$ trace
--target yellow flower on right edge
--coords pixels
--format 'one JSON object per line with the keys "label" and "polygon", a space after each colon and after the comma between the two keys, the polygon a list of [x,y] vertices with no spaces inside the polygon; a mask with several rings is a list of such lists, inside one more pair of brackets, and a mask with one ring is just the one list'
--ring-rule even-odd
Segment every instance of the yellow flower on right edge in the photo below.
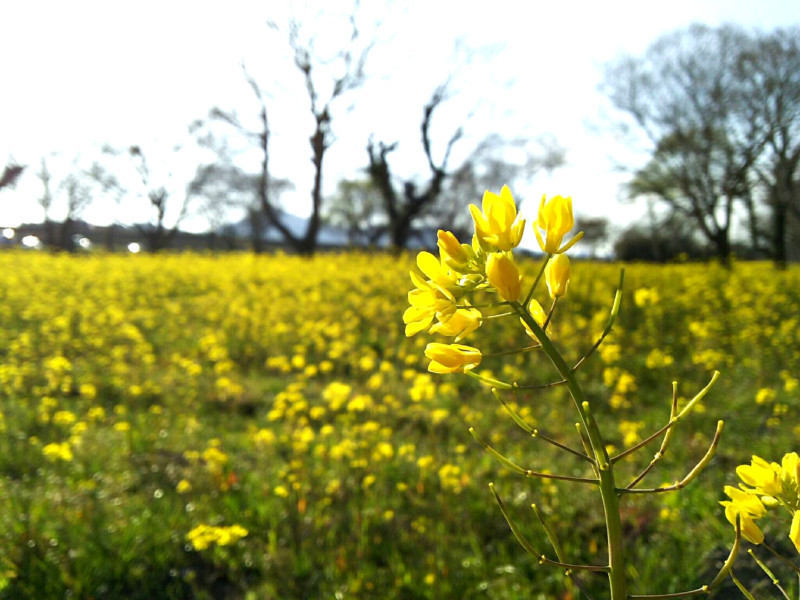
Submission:
{"label": "yellow flower on right edge", "polygon": [[758,456],[753,456],[750,465],[741,465],[735,470],[742,481],[741,489],[726,486],[725,492],[732,500],[720,503],[726,507],[726,517],[735,526],[737,515],[741,517],[744,538],[757,543],[763,542],[763,535],[752,520],[765,515],[768,507],[781,507],[788,510],[792,515],[789,537],[800,554],[800,457],[795,451],[784,455],[780,464],[773,462],[771,463]]}

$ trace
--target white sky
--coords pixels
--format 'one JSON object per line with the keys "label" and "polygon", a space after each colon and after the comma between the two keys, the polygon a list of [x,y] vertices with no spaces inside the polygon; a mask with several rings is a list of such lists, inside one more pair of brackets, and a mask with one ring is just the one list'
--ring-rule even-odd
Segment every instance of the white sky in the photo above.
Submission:
{"label": "white sky", "polygon": [[[35,174],[44,155],[57,180],[75,159],[91,163],[104,143],[121,149],[140,144],[156,174],[179,191],[203,155],[194,151],[186,128],[193,119],[205,117],[212,106],[236,110],[245,121],[256,118],[257,106],[240,70],[241,61],[271,95],[269,103],[273,133],[272,174],[294,180],[296,191],[284,199],[287,209],[300,215],[308,212],[312,173],[308,138],[313,129],[303,84],[284,43],[264,25],[267,19],[285,23],[288,3],[282,0],[213,2],[172,0],[126,2],[25,0],[5,3],[0,11],[0,164],[11,158],[29,166],[15,190],[0,191],[0,225],[14,225],[43,218],[37,201],[42,187]],[[333,110],[333,128],[337,139],[325,159],[325,192],[332,193],[339,178],[360,176],[367,161],[365,147],[370,133],[378,140],[400,142],[394,160],[399,175],[426,174],[418,135],[421,112],[434,87],[451,74],[456,95],[434,116],[433,135],[440,151],[456,126],[462,125],[467,135],[453,156],[451,166],[489,132],[507,136],[553,134],[568,151],[569,165],[549,177],[542,175],[516,194],[535,199],[524,208],[532,212],[541,193],[572,195],[577,214],[612,215],[612,221],[630,220],[643,209],[617,203],[618,185],[626,177],[613,172],[610,159],[626,156],[609,133],[596,133],[606,102],[597,91],[602,64],[622,52],[640,53],[662,33],[697,22],[713,25],[732,23],[767,29],[800,22],[800,8],[795,0],[700,0],[579,2],[443,0],[407,1],[362,0],[362,16],[383,21],[367,66],[370,77],[364,87],[348,94]],[[293,2],[291,9],[326,45],[335,45],[342,34],[341,19],[302,19],[316,7],[348,7],[350,2]],[[119,208],[108,200],[98,202],[83,215],[92,222],[146,220],[150,215],[146,202],[128,197]],[[458,37],[469,47],[492,49],[461,68],[454,47]],[[204,229],[201,219],[188,221],[191,229]],[[171,149],[180,143],[185,149],[178,154]]]}

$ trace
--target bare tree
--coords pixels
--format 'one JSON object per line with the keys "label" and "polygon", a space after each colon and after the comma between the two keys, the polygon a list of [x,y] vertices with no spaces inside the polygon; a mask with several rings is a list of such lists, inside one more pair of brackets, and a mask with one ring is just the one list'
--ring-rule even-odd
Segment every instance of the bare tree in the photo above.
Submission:
{"label": "bare tree", "polygon": [[37,200],[43,211],[44,235],[44,245],[50,247],[54,245],[55,240],[53,223],[50,214],[53,202],[53,197],[51,187],[51,182],[52,176],[47,165],[46,159],[42,157],[39,171],[37,172],[37,176],[41,181],[43,188],[41,197]]}
{"label": "bare tree", "polygon": [[[153,213],[148,222],[134,224],[138,232],[145,238],[148,249],[153,252],[168,248],[179,229],[180,224],[187,215],[190,203],[196,192],[196,184],[194,180],[186,184],[182,195],[175,194],[169,187],[173,173],[154,174],[142,148],[136,144],[123,151],[108,147],[103,148],[104,154],[111,158],[128,157],[128,166],[120,171],[132,171],[139,184],[129,185],[130,177],[119,177],[107,167],[95,162],[88,172],[89,176],[102,187],[104,192],[115,194],[118,200],[131,196],[138,200],[146,198]],[[172,150],[176,153],[180,152],[182,146],[175,146]],[[175,196],[179,196],[179,204],[175,204]],[[172,219],[168,218],[168,212],[173,213]],[[179,210],[169,210],[177,206]]]}
{"label": "bare tree", "polygon": [[167,226],[166,215],[170,197],[170,193],[163,183],[156,183],[153,179],[146,157],[139,146],[133,145],[127,150],[134,162],[135,168],[139,175],[143,188],[151,206],[155,212],[155,218],[147,225],[136,224],[137,228],[147,241],[148,249],[154,252],[167,248],[176,234],[180,224],[187,213],[190,200],[195,190],[192,183],[187,184],[178,215],[174,220],[172,226]]}
{"label": "bare tree", "polygon": [[746,200],[750,172],[764,142],[755,129],[755,125],[739,118],[737,111],[740,95],[736,69],[739,53],[751,43],[751,37],[741,30],[727,26],[714,29],[697,25],[662,37],[649,47],[643,57],[625,57],[609,65],[606,70],[604,88],[614,105],[629,117],[649,141],[651,158],[648,164],[638,171],[628,189],[632,197],[654,197],[675,211],[690,217],[709,242],[714,246],[718,257],[727,265],[730,255],[730,234],[735,204]]}
{"label": "bare tree", "polygon": [[[40,168],[36,174],[42,184],[42,194],[37,200],[43,211],[44,241],[45,246],[52,248],[58,248],[70,252],[75,250],[75,245],[72,237],[75,223],[94,199],[95,190],[87,173],[79,164],[79,159],[75,158],[69,168],[69,172],[59,180],[55,179],[47,163],[47,158],[41,157]],[[66,212],[57,231],[56,224],[52,218],[52,212],[56,200],[62,200]]]}
{"label": "bare tree", "polygon": [[382,221],[381,208],[381,197],[370,179],[343,180],[338,183],[337,193],[331,198],[326,201],[326,207],[323,216],[325,221],[331,225],[343,229],[347,232],[349,243],[356,246],[374,246],[385,230],[385,225]]}
{"label": "bare tree", "polygon": [[584,232],[584,242],[581,244],[589,247],[591,257],[595,259],[597,252],[597,248],[603,244],[608,239],[609,219],[605,217],[579,217],[576,223],[576,230]]}
{"label": "bare tree", "polygon": [[[325,155],[335,139],[332,129],[332,109],[342,96],[362,86],[365,80],[365,64],[373,43],[362,43],[361,31],[356,23],[357,3],[349,18],[350,32],[348,44],[332,56],[321,56],[316,53],[314,35],[306,36],[299,20],[291,18],[285,33],[289,47],[293,55],[294,66],[299,70],[309,99],[314,128],[309,140],[311,146],[314,175],[311,195],[312,209],[305,231],[300,235],[292,231],[281,219],[282,212],[273,193],[269,168],[271,132],[268,105],[269,95],[258,81],[245,70],[245,77],[259,105],[259,128],[253,131],[244,126],[236,114],[216,108],[211,110],[211,117],[227,122],[257,146],[261,155],[261,166],[258,188],[258,196],[266,221],[279,231],[288,245],[295,251],[302,254],[313,254],[316,248],[323,206],[323,168]],[[337,65],[339,74],[334,76],[332,83],[325,81],[333,65]],[[275,22],[269,22],[270,28],[280,32],[280,27]],[[330,87],[326,94],[321,90]]]}
{"label": "bare tree", "polygon": [[[460,239],[468,241],[472,225],[471,217],[466,209],[468,204],[479,202],[486,190],[499,191],[505,184],[516,190],[522,184],[528,183],[542,171],[551,172],[566,163],[566,151],[553,136],[544,135],[534,139],[517,138],[504,140],[499,134],[493,133],[484,138],[459,167],[452,170],[448,175],[445,187],[440,198],[430,209],[431,223],[444,224]],[[518,206],[526,199],[515,191],[515,200]]]}
{"label": "bare tree", "polygon": [[461,139],[464,131],[460,128],[456,129],[448,140],[442,159],[437,163],[432,156],[430,132],[432,118],[436,109],[447,99],[447,86],[445,84],[436,88],[424,109],[420,128],[422,145],[429,169],[429,176],[424,185],[419,185],[411,180],[402,181],[401,192],[396,187],[387,156],[397,148],[397,143],[388,144],[380,142],[376,146],[371,138],[368,144],[369,165],[368,172],[374,185],[380,192],[388,222],[389,238],[394,249],[398,251],[406,247],[414,221],[436,202],[442,192],[445,179],[447,175],[447,166],[453,146]]}
{"label": "bare tree", "polygon": [[[367,148],[369,159],[368,171],[374,186],[381,194],[391,244],[396,251],[406,248],[410,237],[421,222],[436,226],[444,224],[458,236],[465,236],[470,224],[464,220],[465,205],[480,199],[487,189],[499,190],[504,184],[511,183],[524,173],[526,178],[532,177],[542,169],[551,170],[561,166],[565,159],[565,150],[551,138],[543,137],[535,141],[521,139],[505,140],[496,134],[488,135],[457,168],[448,167],[453,147],[463,136],[463,129],[457,128],[447,141],[442,158],[437,163],[432,154],[431,129],[434,113],[448,97],[447,83],[435,89],[424,109],[420,127],[422,147],[429,170],[426,180],[422,185],[411,179],[398,182],[392,173],[387,156],[397,148],[397,143],[387,144],[370,140]],[[507,155],[511,149],[522,155],[523,160],[510,160]]]}
{"label": "bare tree", "polygon": [[25,169],[25,166],[17,164],[11,159],[5,166],[0,174],[0,189],[7,187],[14,187],[17,181]]}
{"label": "bare tree", "polygon": [[[771,212],[771,225],[767,230],[773,256],[778,267],[786,267],[790,219],[800,220],[800,26],[776,30],[770,34],[759,36],[755,44],[742,51],[737,73],[742,91],[741,104],[742,118],[754,124],[758,138],[764,140],[764,148],[756,163],[756,184],[763,186],[765,201]],[[751,229],[757,230],[754,202],[750,197],[748,208],[751,219]]]}
{"label": "bare tree", "polygon": [[[224,151],[220,153],[221,161],[198,167],[192,185],[195,195],[199,197],[200,203],[199,209],[209,222],[210,236],[212,243],[218,233],[223,230],[232,212],[244,212],[248,224],[252,250],[257,253],[262,251],[266,229],[261,206],[256,197],[259,186],[258,176],[247,173],[233,163]],[[276,195],[293,187],[289,180],[273,179],[269,185]]]}
{"label": "bare tree", "polygon": [[59,187],[63,192],[66,198],[66,207],[67,211],[60,227],[59,246],[64,250],[71,252],[76,249],[73,238],[74,222],[81,217],[83,212],[92,201],[92,190],[86,181],[85,174],[79,170],[72,170],[62,181]]}

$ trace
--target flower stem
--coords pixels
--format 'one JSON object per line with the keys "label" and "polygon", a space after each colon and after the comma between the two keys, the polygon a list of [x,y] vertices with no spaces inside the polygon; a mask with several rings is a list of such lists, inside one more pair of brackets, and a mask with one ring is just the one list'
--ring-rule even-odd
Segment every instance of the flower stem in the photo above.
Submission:
{"label": "flower stem", "polygon": [[566,383],[581,421],[588,435],[593,453],[598,466],[599,485],[606,523],[609,558],[609,568],[608,572],[611,600],[625,600],[627,596],[621,522],[619,510],[619,496],[616,488],[613,469],[603,439],[596,422],[591,413],[588,401],[574,373],[544,331],[522,305],[515,303],[513,306],[541,344],[543,350]]}

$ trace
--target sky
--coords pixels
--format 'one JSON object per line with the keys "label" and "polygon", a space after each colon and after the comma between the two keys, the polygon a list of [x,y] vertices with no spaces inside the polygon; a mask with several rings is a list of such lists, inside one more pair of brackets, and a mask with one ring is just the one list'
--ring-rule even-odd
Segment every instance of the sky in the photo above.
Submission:
{"label": "sky", "polygon": [[[321,56],[332,56],[348,39],[347,17],[353,2],[231,1],[227,3],[141,0],[134,3],[83,0],[63,1],[28,0],[4,5],[0,22],[0,54],[3,82],[0,98],[0,163],[12,159],[28,167],[15,189],[0,191],[0,227],[41,220],[39,166],[44,157],[56,182],[71,170],[101,159],[135,192],[137,183],[131,163],[102,154],[102,146],[122,149],[138,144],[149,161],[154,181],[161,181],[177,198],[199,163],[213,160],[188,134],[188,125],[215,106],[236,112],[246,126],[257,126],[258,106],[242,72],[242,63],[265,90],[273,134],[271,168],[274,176],[290,179],[296,188],[282,199],[287,211],[308,214],[313,173],[308,138],[313,130],[308,97],[286,43],[285,26],[291,15],[301,24],[301,35],[313,38]],[[621,145],[609,131],[609,104],[599,90],[603,64],[624,53],[640,54],[660,35],[696,22],[711,25],[730,23],[767,30],[800,22],[797,0],[703,0],[574,2],[442,0],[411,1],[363,0],[358,16],[363,40],[372,40],[363,86],[339,98],[332,108],[334,141],[325,160],[324,192],[333,194],[338,179],[364,177],[367,139],[399,143],[391,163],[399,176],[424,176],[427,170],[418,136],[423,107],[437,85],[449,80],[451,97],[434,116],[432,131],[435,155],[440,156],[456,127],[464,128],[464,138],[455,146],[450,164],[456,166],[487,134],[534,139],[547,134],[567,149],[567,165],[551,174],[538,173],[512,192],[521,198],[571,194],[577,215],[607,216],[619,227],[644,214],[643,207],[622,200],[619,187],[628,177],[613,167],[620,162],[633,166],[644,158]],[[133,195],[118,204],[111,198],[100,198],[83,216],[98,224],[147,220],[150,214],[146,200]],[[321,93],[332,79],[337,62],[317,71]],[[257,169],[257,155],[243,151],[236,160],[245,168]],[[186,220],[186,228],[200,232],[208,225],[199,215]],[[530,218],[538,203],[524,202],[522,213]],[[230,129],[232,147],[247,147]],[[62,197],[57,193],[53,216],[58,219]]]}

